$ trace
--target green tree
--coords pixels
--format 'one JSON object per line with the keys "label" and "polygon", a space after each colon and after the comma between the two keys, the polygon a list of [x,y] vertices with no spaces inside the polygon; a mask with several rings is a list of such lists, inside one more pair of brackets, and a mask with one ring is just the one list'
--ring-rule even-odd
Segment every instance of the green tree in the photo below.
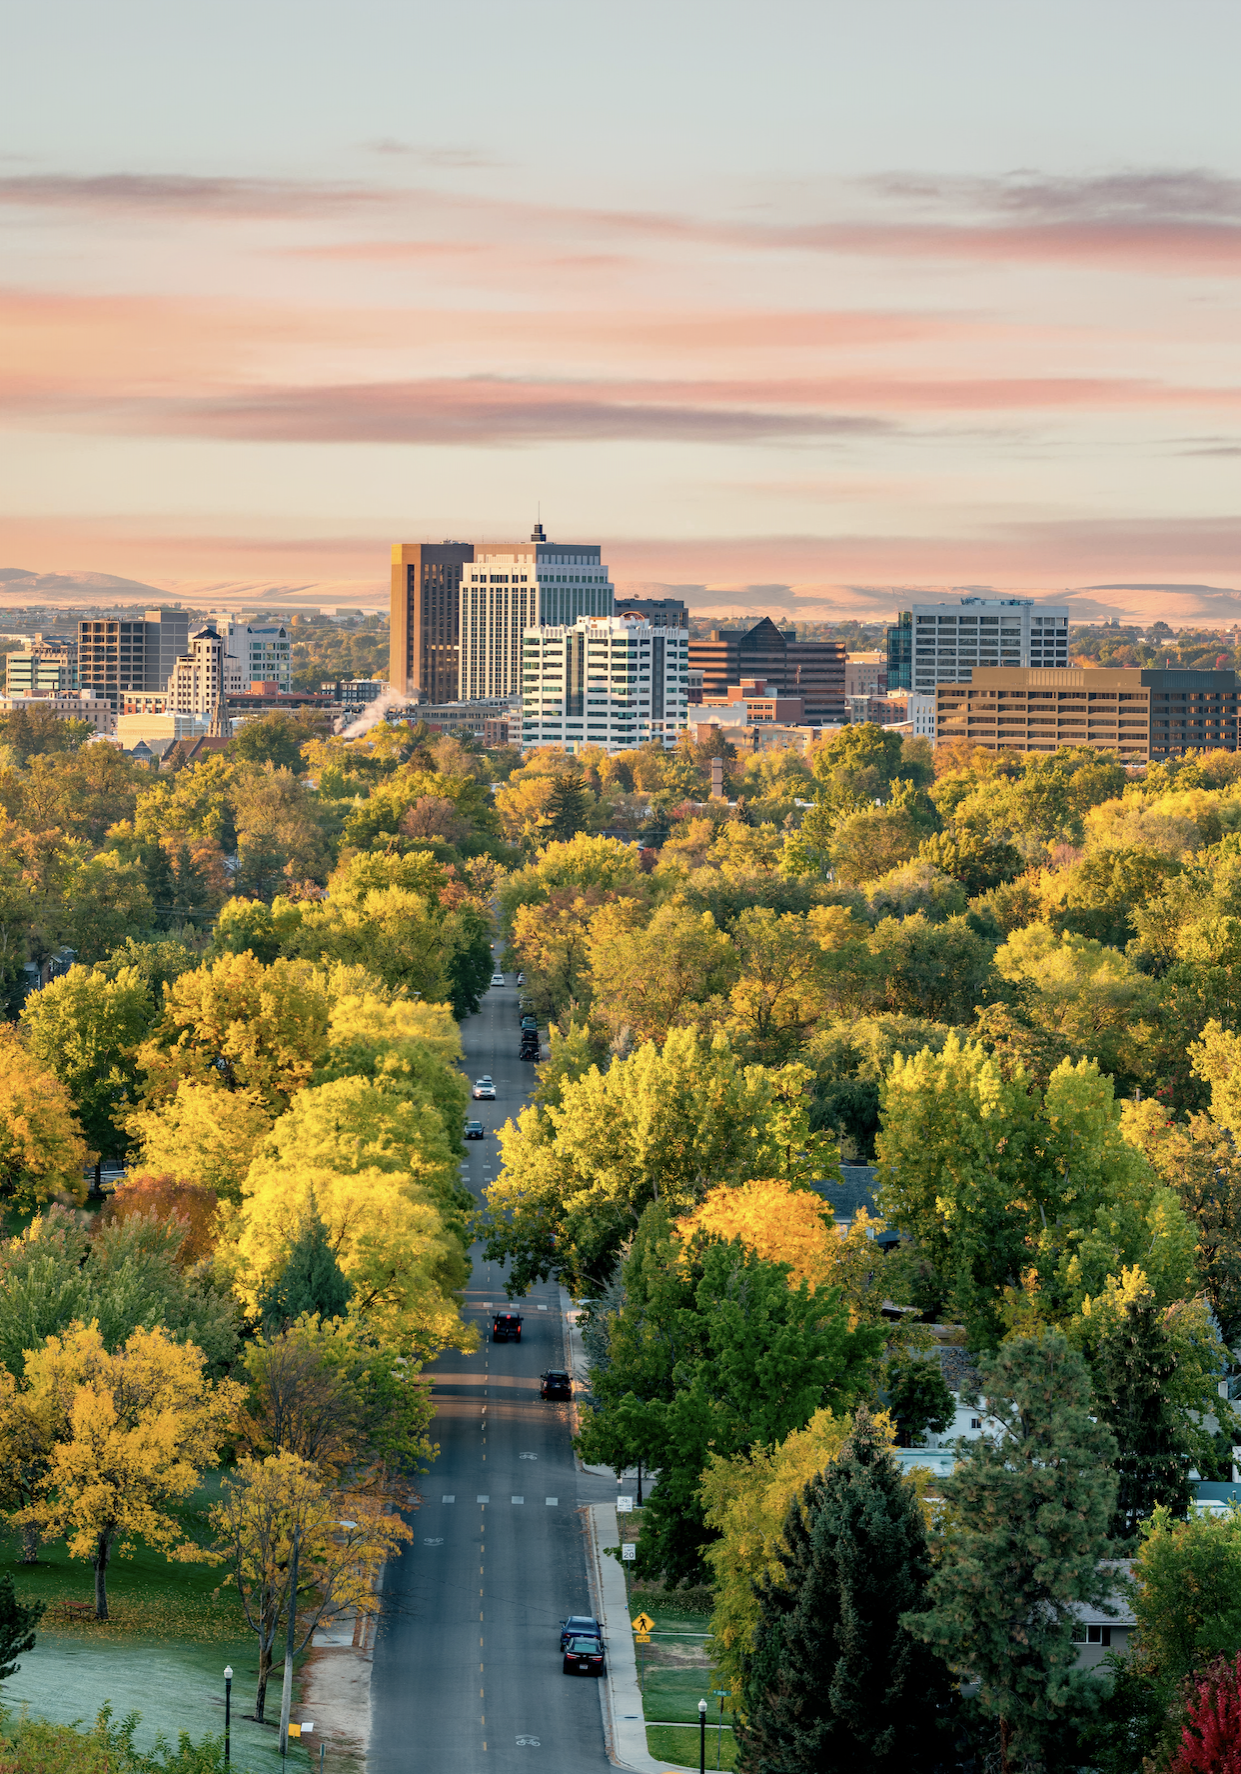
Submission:
{"label": "green tree", "polygon": [[18,1672],[20,1666],[16,1659],[35,1648],[36,1630],[47,1605],[39,1599],[27,1604],[19,1602],[15,1593],[12,1575],[6,1571],[0,1578],[0,1682]]}
{"label": "green tree", "polygon": [[1183,1298],[1192,1288],[1193,1232],[1174,1196],[1122,1136],[1111,1084],[1091,1062],[1056,1067],[1045,1093],[1032,1087],[1019,1065],[1006,1074],[995,1057],[950,1035],[939,1055],[925,1051],[908,1060],[897,1054],[882,1088],[883,1126],[877,1140],[884,1217],[914,1236],[977,1347],[997,1341],[1016,1302],[1032,1295],[1041,1314],[1063,1324],[1075,1319],[1085,1299],[1103,1295],[1108,1277],[1123,1267],[1143,1268],[1161,1306]]}
{"label": "green tree", "polygon": [[584,829],[589,815],[591,800],[581,773],[566,771],[557,775],[545,811],[546,830],[549,838],[559,842],[567,842]]}
{"label": "green tree", "polygon": [[883,1373],[883,1385],[889,1413],[896,1424],[899,1446],[908,1447],[918,1444],[925,1433],[942,1434],[955,1419],[956,1401],[944,1378],[938,1361],[933,1351],[929,1356],[895,1354],[886,1361]]}
{"label": "green tree", "polygon": [[820,1774],[826,1766],[842,1774],[928,1774],[942,1766],[949,1749],[942,1735],[950,1713],[952,1683],[943,1660],[909,1632],[903,1617],[926,1606],[931,1562],[921,1510],[868,1413],[861,1409],[841,1453],[794,1501],[785,1520],[779,1576],[758,1582],[760,1613],[753,1652],[746,1660],[742,1717],[738,1729],[739,1765],[745,1774]]}
{"label": "green tree", "polygon": [[977,1702],[984,1716],[996,1722],[1002,1768],[1042,1765],[1045,1753],[1090,1710],[1094,1677],[1076,1668],[1076,1605],[1103,1605],[1114,1580],[1102,1564],[1108,1553],[1107,1527],[1116,1503],[1115,1439],[1095,1418],[1086,1363],[1058,1331],[1040,1338],[1016,1337],[980,1362],[980,1392],[989,1432],[962,1448],[962,1458],[941,1486],[947,1508],[941,1558],[929,1584],[930,1607],[905,1617],[909,1631],[936,1649],[956,1672],[968,1672],[978,1684]]}
{"label": "green tree", "polygon": [[304,1316],[330,1320],[344,1317],[353,1289],[342,1271],[322,1220],[316,1210],[312,1189],[308,1212],[297,1236],[291,1243],[283,1268],[268,1282],[259,1299],[261,1317],[265,1326],[284,1326]]}
{"label": "green tree", "polygon": [[327,723],[313,712],[308,715],[271,711],[246,722],[230,741],[229,754],[250,763],[261,765],[271,764],[275,769],[288,769],[296,774],[301,770],[303,746],[327,731]]}
{"label": "green tree", "polygon": [[75,965],[67,974],[27,998],[20,1016],[32,1054],[67,1088],[86,1139],[96,1153],[95,1182],[99,1189],[102,1161],[121,1158],[130,1142],[121,1117],[138,1092],[137,1048],[150,1031],[156,1012],[148,986],[135,969],[123,968],[111,978]]}
{"label": "green tree", "polygon": [[1092,1351],[1091,1369],[1098,1414],[1118,1441],[1118,1491],[1109,1536],[1118,1541],[1132,1541],[1140,1523],[1162,1504],[1174,1518],[1186,1516],[1193,1496],[1189,1478],[1192,1461],[1186,1418],[1178,1408],[1174,1393],[1179,1354],[1150,1289],[1144,1288],[1130,1296],[1110,1318]]}
{"label": "green tree", "polygon": [[[726,1457],[752,1445],[772,1448],[793,1430],[803,1428],[820,1406],[846,1404],[866,1388],[883,1333],[874,1326],[849,1327],[849,1314],[836,1288],[812,1292],[807,1282],[791,1287],[789,1264],[766,1262],[738,1241],[705,1240],[689,1249],[693,1288],[690,1305],[673,1309],[674,1323],[660,1322],[646,1299],[636,1340],[629,1325],[610,1343],[605,1402],[579,1437],[584,1457],[619,1466],[640,1457],[661,1471],[660,1481],[644,1514],[637,1559],[641,1570],[677,1581],[704,1579],[703,1545],[714,1536],[705,1524],[698,1482],[712,1452]],[[650,1341],[667,1343],[674,1328],[681,1353],[670,1373],[657,1354],[652,1370]],[[672,1238],[664,1215],[654,1208],[646,1255]],[[671,1303],[677,1293],[662,1289],[653,1297]],[[623,1359],[627,1347],[636,1348],[636,1364]]]}
{"label": "green tree", "polygon": [[911,750],[907,752],[901,737],[895,730],[867,722],[850,724],[815,749],[812,765],[819,805],[834,814],[849,813],[888,799],[894,782],[906,782],[915,788],[926,786],[931,781],[932,768]]}
{"label": "green tree", "polygon": [[628,1058],[564,1084],[560,1104],[527,1109],[500,1131],[503,1171],[488,1191],[485,1229],[490,1259],[510,1261],[509,1292],[519,1297],[535,1277],[559,1276],[577,1292],[602,1284],[648,1203],[656,1199],[682,1212],[691,1208],[716,1184],[762,1176],[806,1182],[838,1175],[838,1154],[830,1139],[809,1133],[806,1069],[794,1065],[775,1070],[741,1063],[723,1034],[705,1041],[692,1029],[672,1029],[662,1046],[647,1042]]}

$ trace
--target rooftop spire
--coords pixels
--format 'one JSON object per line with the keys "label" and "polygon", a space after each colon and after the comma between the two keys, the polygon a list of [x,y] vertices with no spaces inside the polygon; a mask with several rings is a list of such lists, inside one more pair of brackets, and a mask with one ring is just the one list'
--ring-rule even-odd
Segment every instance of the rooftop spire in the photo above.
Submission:
{"label": "rooftop spire", "polygon": [[536,522],[530,540],[536,543],[541,543],[546,542],[546,537],[541,522]]}

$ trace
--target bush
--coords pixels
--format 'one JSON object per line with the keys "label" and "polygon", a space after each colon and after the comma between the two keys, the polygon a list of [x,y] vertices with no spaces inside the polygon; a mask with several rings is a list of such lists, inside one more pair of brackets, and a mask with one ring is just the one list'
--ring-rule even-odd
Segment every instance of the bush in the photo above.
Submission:
{"label": "bush", "polygon": [[[141,1715],[131,1714],[114,1726],[110,1706],[103,1706],[93,1727],[86,1731],[24,1717],[14,1725],[7,1710],[0,1707],[0,1774],[223,1774],[223,1738],[208,1737],[196,1746],[183,1732],[175,1749],[160,1737],[150,1753],[141,1752],[132,1741]],[[247,1773],[234,1761],[235,1774]]]}

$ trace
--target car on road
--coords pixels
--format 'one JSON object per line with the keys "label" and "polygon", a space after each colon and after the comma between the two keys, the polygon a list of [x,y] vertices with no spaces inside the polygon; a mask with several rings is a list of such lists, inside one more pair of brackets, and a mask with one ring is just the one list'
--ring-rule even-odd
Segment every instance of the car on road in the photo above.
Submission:
{"label": "car on road", "polygon": [[540,1395],[543,1399],[556,1398],[570,1399],[571,1395],[571,1377],[566,1370],[549,1370],[540,1376]]}
{"label": "car on road", "polygon": [[477,1120],[467,1120],[464,1127],[464,1139],[485,1139],[485,1133],[482,1123]]}
{"label": "car on road", "polygon": [[492,1342],[513,1340],[520,1342],[522,1333],[522,1316],[517,1313],[495,1313],[493,1317]]}
{"label": "car on road", "polygon": [[474,1086],[472,1095],[474,1100],[496,1100],[496,1091],[493,1083],[488,1079],[479,1079]]}
{"label": "car on road", "polygon": [[524,972],[519,971],[516,977],[516,981],[515,982],[518,987],[524,986],[525,982],[524,977]]}
{"label": "car on road", "polygon": [[583,1637],[595,1640],[601,1650],[603,1646],[603,1637],[601,1625],[595,1618],[584,1616],[570,1616],[560,1622],[560,1647],[563,1652],[573,1639]]}
{"label": "car on road", "polygon": [[492,974],[491,986],[504,986],[506,982],[504,974],[500,972],[496,972]]}
{"label": "car on road", "polygon": [[537,1043],[523,1044],[519,1053],[519,1060],[534,1063],[538,1061],[540,1056]]}
{"label": "car on road", "polygon": [[601,1677],[604,1669],[604,1652],[600,1641],[590,1637],[574,1637],[563,1650],[562,1673]]}
{"label": "car on road", "polygon": [[537,1019],[534,1015],[527,1015],[522,1017],[520,1026],[523,1031],[529,1031],[533,1033],[537,1033],[538,1024]]}

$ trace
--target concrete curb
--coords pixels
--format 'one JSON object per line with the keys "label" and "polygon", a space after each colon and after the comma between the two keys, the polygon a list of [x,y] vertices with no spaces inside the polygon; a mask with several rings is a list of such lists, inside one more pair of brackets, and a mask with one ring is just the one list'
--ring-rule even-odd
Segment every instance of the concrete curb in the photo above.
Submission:
{"label": "concrete curb", "polygon": [[605,1678],[600,1684],[600,1698],[608,1756],[614,1765],[637,1774],[663,1774],[677,1765],[655,1760],[648,1752],[642,1696],[640,1691],[623,1568],[617,1561],[604,1555],[603,1546],[620,1543],[614,1503],[587,1505],[584,1511],[588,1527],[591,1585],[607,1647]]}

